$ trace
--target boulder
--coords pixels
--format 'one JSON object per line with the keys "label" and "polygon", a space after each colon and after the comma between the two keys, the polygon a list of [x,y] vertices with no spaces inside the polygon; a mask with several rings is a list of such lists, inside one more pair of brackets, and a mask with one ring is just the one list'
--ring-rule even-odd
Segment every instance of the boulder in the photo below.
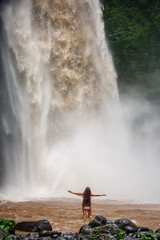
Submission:
{"label": "boulder", "polygon": [[108,220],[104,217],[99,215],[100,216],[96,216],[88,225],[94,228],[95,227],[102,226],[100,225],[105,225],[107,221]]}
{"label": "boulder", "polygon": [[100,231],[102,233],[116,234],[119,233],[120,229],[118,225],[116,224],[105,224],[107,225],[100,226],[95,228],[95,229]]}
{"label": "boulder", "polygon": [[150,228],[144,227],[139,227],[137,231],[140,232],[152,232],[152,230],[148,229]]}
{"label": "boulder", "polygon": [[20,231],[31,232],[39,232],[44,230],[51,231],[52,231],[52,227],[48,220],[42,220],[38,221],[32,221],[24,222],[20,222],[15,225],[15,229]]}
{"label": "boulder", "polygon": [[87,234],[91,234],[93,230],[91,226],[87,225],[83,226],[82,226],[79,231],[79,233]]}
{"label": "boulder", "polygon": [[138,231],[138,228],[133,222],[128,219],[119,219],[114,222],[123,230],[128,233],[133,233]]}

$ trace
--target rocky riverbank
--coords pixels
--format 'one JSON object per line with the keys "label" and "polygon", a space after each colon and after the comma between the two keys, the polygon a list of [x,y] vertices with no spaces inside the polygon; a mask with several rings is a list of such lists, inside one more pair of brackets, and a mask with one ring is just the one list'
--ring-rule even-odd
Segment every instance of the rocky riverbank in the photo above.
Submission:
{"label": "rocky riverbank", "polygon": [[[81,199],[69,199],[59,198],[61,199],[42,200],[19,202],[6,202],[0,205],[0,218],[12,219],[16,222],[31,221],[39,221],[43,219],[47,219],[51,224],[53,229],[55,229],[60,232],[78,232],[81,226],[89,224],[89,219],[85,223],[82,217]],[[160,205],[150,204],[129,204],[111,200],[102,201],[93,199],[92,204],[92,214],[93,218],[98,215],[102,215],[108,219],[118,220],[117,219],[127,218],[134,222],[138,226],[144,226],[149,228],[155,231],[160,227]]]}
{"label": "rocky riverbank", "polygon": [[[4,220],[4,222],[0,222],[0,239],[5,240],[12,240],[10,239],[19,240],[77,240],[105,240],[110,239],[114,240],[118,239],[125,240],[160,240],[160,229],[157,229],[155,232],[148,228],[144,226],[139,227],[129,219],[123,219],[111,220],[99,215],[94,218],[89,224],[82,226],[78,233],[70,232],[64,233],[54,230],[48,220],[33,221],[29,221],[16,223],[13,221]],[[15,234],[16,229],[22,232],[28,232],[28,234]]]}

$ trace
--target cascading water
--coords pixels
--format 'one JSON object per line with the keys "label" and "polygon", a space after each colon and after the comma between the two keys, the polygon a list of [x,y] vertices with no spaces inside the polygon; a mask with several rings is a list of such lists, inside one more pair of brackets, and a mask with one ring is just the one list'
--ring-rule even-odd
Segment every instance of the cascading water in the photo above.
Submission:
{"label": "cascading water", "polygon": [[[101,105],[105,94],[109,99],[118,97],[116,82],[116,76],[110,55],[106,45],[101,12],[100,3],[96,0],[71,1],[65,0],[49,0],[45,1],[41,0],[36,1],[26,0],[20,1],[11,1],[4,5],[1,12],[3,34],[1,55],[2,57],[2,68],[4,69],[3,80],[5,79],[5,87],[6,95],[6,104],[1,113],[3,136],[2,142],[4,142],[3,151],[3,155],[4,175],[0,175],[3,180],[2,190],[7,194],[18,191],[19,196],[27,195],[31,195],[42,188],[46,191],[53,186],[58,184],[58,175],[60,170],[56,169],[57,162],[55,145],[69,135],[73,124],[77,124],[79,118],[83,119],[86,113],[93,110]],[[50,173],[47,168],[47,160],[51,149],[53,153],[51,166],[52,172]],[[53,175],[52,182],[47,180],[49,174]],[[59,168],[64,168],[63,163]]]}
{"label": "cascading water", "polygon": [[3,193],[7,199],[17,200],[36,197],[50,197],[67,196],[67,189],[71,188],[76,191],[82,191],[86,186],[90,186],[93,192],[105,192],[109,198],[138,200],[153,202],[159,202],[160,195],[157,191],[155,186],[159,181],[159,146],[155,132],[160,128],[158,119],[147,102],[133,102],[129,99],[121,104],[123,108],[119,108],[119,99],[116,81],[116,75],[108,48],[106,43],[100,3],[96,0],[15,0],[13,1],[3,1],[1,12],[0,71],[1,75],[0,84],[0,129],[1,133],[0,138],[0,197]]}

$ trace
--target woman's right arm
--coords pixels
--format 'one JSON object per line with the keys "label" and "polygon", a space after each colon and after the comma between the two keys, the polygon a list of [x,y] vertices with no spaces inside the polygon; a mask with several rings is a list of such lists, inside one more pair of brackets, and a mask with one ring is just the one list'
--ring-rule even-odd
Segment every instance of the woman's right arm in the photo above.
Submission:
{"label": "woman's right arm", "polygon": [[68,192],[76,195],[82,196],[83,194],[84,193],[79,193],[73,192],[70,190],[68,190]]}

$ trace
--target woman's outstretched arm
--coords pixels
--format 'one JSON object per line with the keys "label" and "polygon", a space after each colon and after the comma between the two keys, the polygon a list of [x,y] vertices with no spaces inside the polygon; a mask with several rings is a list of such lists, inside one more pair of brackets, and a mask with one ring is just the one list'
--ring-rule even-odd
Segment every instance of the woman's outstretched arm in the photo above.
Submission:
{"label": "woman's outstretched arm", "polygon": [[68,192],[76,195],[82,196],[83,194],[84,193],[79,193],[73,192],[70,190],[68,190]]}
{"label": "woman's outstretched arm", "polygon": [[90,195],[94,197],[99,196],[108,196],[105,194],[92,194]]}

